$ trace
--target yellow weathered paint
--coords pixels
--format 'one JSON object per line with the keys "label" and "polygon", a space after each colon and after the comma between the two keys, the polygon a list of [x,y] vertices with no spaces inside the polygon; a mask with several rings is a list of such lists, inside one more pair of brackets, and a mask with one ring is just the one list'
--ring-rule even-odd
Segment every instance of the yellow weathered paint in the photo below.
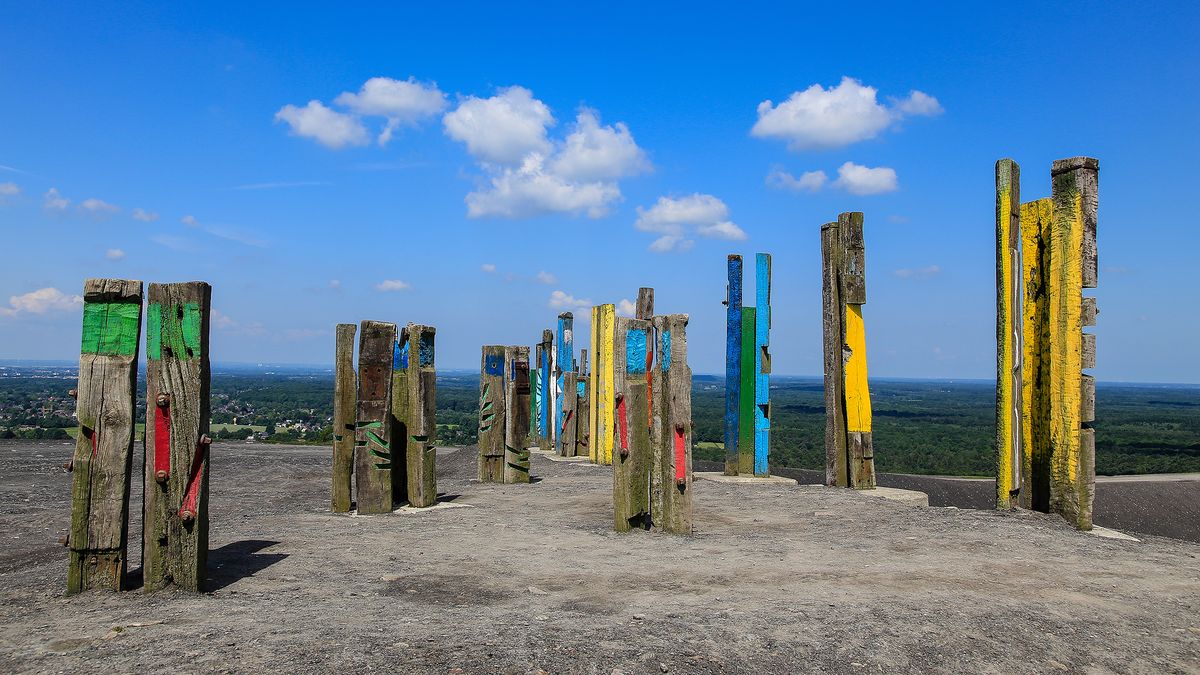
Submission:
{"label": "yellow weathered paint", "polygon": [[1049,365],[1048,280],[1048,251],[1053,204],[1050,198],[1023,203],[1020,208],[1023,294],[1022,313],[1022,345],[1023,349],[1021,454],[1022,458],[1022,507],[1044,510],[1048,507],[1046,500],[1047,478],[1044,473],[1049,467],[1049,408],[1047,382]]}
{"label": "yellow weathered paint", "polygon": [[847,304],[845,315],[845,344],[850,348],[850,355],[844,366],[846,416],[847,432],[870,433],[872,420],[865,343],[865,330],[861,312],[861,305]]}
{"label": "yellow weathered paint", "polygon": [[1002,186],[997,196],[997,265],[998,329],[997,426],[997,492],[998,506],[1008,507],[1011,493],[1015,488],[1011,458],[1017,431],[1014,417],[1015,407],[1015,395],[1012,375],[1015,364],[1014,328],[1013,324],[1015,309],[1012,305],[1014,279],[1012,250],[1010,244],[1012,236],[1012,203],[1011,186]]}
{"label": "yellow weathered paint", "polygon": [[597,408],[599,399],[597,386],[599,346],[598,339],[599,307],[593,306],[591,310],[589,354],[588,388],[589,394],[589,417],[588,444],[589,460],[594,463],[598,463],[598,449],[597,438],[598,415]]}
{"label": "yellow weathered paint", "polygon": [[1077,514],[1075,484],[1078,476],[1081,420],[1082,265],[1083,218],[1081,194],[1069,194],[1054,212],[1051,232],[1049,281],[1050,317],[1054,323],[1050,331],[1050,403],[1052,478],[1055,484],[1052,492],[1060,502],[1059,509],[1073,517]]}
{"label": "yellow weathered paint", "polygon": [[614,374],[615,308],[613,304],[600,305],[600,345],[601,349],[600,378],[600,424],[597,431],[599,435],[594,439],[598,445],[598,463],[608,465],[612,464],[614,433]]}

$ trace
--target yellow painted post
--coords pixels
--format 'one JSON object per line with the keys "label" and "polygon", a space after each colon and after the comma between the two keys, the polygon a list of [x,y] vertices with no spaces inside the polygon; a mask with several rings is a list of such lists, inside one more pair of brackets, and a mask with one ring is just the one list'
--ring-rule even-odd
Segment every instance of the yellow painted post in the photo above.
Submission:
{"label": "yellow painted post", "polygon": [[1020,213],[1022,278],[1023,286],[1022,319],[1022,385],[1021,389],[1022,449],[1020,507],[1044,512],[1049,512],[1050,444],[1049,437],[1049,321],[1048,284],[1050,226],[1052,218],[1052,200],[1046,198],[1021,204]]}
{"label": "yellow painted post", "polygon": [[615,398],[614,383],[615,374],[614,367],[614,340],[616,325],[615,306],[611,304],[604,304],[599,306],[600,322],[599,334],[600,348],[598,407],[600,419],[597,426],[597,433],[593,438],[597,446],[597,464],[612,465],[614,431],[614,402]]}
{"label": "yellow painted post", "polygon": [[996,508],[1011,508],[1020,492],[1021,480],[1022,449],[1021,432],[1022,356],[1020,320],[1021,310],[1020,189],[1020,168],[1012,159],[1000,159],[995,166],[996,212],[997,371],[996,424]]}

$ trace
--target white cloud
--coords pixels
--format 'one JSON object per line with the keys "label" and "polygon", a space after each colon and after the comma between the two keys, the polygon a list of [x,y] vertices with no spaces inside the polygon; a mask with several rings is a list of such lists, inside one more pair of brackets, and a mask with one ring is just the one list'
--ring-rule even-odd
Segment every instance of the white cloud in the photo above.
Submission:
{"label": "white cloud", "polygon": [[893,275],[899,278],[906,279],[927,279],[940,274],[941,270],[937,264],[919,268],[902,268],[893,271]]}
{"label": "white cloud", "polygon": [[554,118],[548,106],[532,96],[532,92],[524,87],[513,86],[502,90],[496,95],[486,99],[469,96],[443,118],[445,133],[453,139],[465,143],[469,152],[481,161],[509,164],[520,162],[530,153],[548,154],[552,147],[546,135],[547,127],[554,125]]}
{"label": "white cloud", "polygon": [[655,252],[682,251],[689,249],[695,243],[689,237],[690,232],[705,237],[732,240],[742,240],[747,238],[746,233],[738,226],[728,219],[729,211],[724,202],[712,195],[695,193],[678,199],[660,197],[654,206],[648,209],[637,207],[638,218],[634,225],[637,229],[662,235],[650,245],[650,250]]}
{"label": "white cloud", "polygon": [[368,141],[368,132],[357,117],[330,109],[317,100],[312,100],[303,108],[289,104],[280,109],[275,116],[275,122],[286,121],[294,135],[311,138],[331,149],[337,149],[350,145],[365,145]]}
{"label": "white cloud", "polygon": [[93,214],[112,214],[120,211],[120,207],[96,198],[89,198],[80,203],[79,208]]}
{"label": "white cloud", "polygon": [[485,263],[480,266],[482,271],[488,274],[494,274],[496,271],[496,265],[491,263]]}
{"label": "white cloud", "polygon": [[48,211],[61,212],[66,211],[69,207],[70,201],[63,197],[56,187],[51,187],[44,195],[43,207]]}
{"label": "white cloud", "polygon": [[411,288],[410,284],[400,280],[391,279],[382,281],[375,286],[376,290],[383,292],[400,291],[407,290]]}
{"label": "white cloud", "polygon": [[839,177],[832,185],[856,195],[869,195],[894,191],[898,189],[897,173],[892,169],[887,167],[881,167],[871,168],[848,161],[839,167],[838,172]]}
{"label": "white cloud", "polygon": [[137,220],[145,222],[153,222],[159,219],[159,214],[154,212],[150,212],[140,208],[134,208],[132,212],[132,217]]}
{"label": "white cloud", "polygon": [[340,280],[334,279],[331,279],[328,284],[329,288],[333,290],[340,290],[342,285]]}
{"label": "white cloud", "polygon": [[411,77],[407,80],[399,80],[383,77],[374,77],[365,82],[358,93],[344,92],[333,101],[363,115],[387,117],[387,123],[377,139],[381,146],[390,141],[396,128],[402,124],[415,124],[423,118],[435,115],[443,110],[447,104],[446,95],[433,83],[422,83]]}
{"label": "white cloud", "polygon": [[548,303],[549,307],[555,309],[580,309],[589,308],[593,306],[592,300],[588,299],[577,298],[561,290],[556,290],[551,293]]}
{"label": "white cloud", "polygon": [[197,249],[193,241],[185,238],[167,234],[160,233],[150,237],[151,241],[166,248],[177,251],[192,251]]}
{"label": "white cloud", "polygon": [[542,284],[553,285],[558,283],[556,276],[545,271],[539,271],[536,277],[537,281]]}
{"label": "white cloud", "polygon": [[192,215],[184,215],[181,219],[181,223],[189,227],[197,227],[199,224],[197,219]]}
{"label": "white cloud", "polygon": [[0,316],[15,316],[22,313],[35,314],[44,314],[54,311],[71,311],[83,305],[82,295],[68,295],[53,287],[47,287],[17,296],[10,296],[8,308],[0,307]]}
{"label": "white cloud", "polygon": [[237,322],[227,315],[215,308],[212,308],[212,325],[219,330],[228,330],[237,326]]}
{"label": "white cloud", "polygon": [[616,304],[615,311],[618,315],[629,318],[634,317],[636,310],[636,306],[634,302],[628,299],[622,299]]}
{"label": "white cloud", "polygon": [[816,192],[822,189],[828,180],[827,174],[823,170],[818,170],[805,172],[798,178],[779,167],[774,167],[766,177],[766,183],[769,187],[797,192],[807,191]]}
{"label": "white cloud", "polygon": [[115,260],[120,260],[126,257],[126,255],[124,251],[120,249],[107,249],[105,256],[107,259],[117,261]]}
{"label": "white cloud", "polygon": [[553,172],[567,179],[586,180],[614,179],[647,171],[651,168],[644,151],[636,143],[626,125],[620,122],[611,126],[600,126],[597,112],[585,108],[578,113],[574,130],[565,140],[563,147],[550,163],[550,167]]}
{"label": "white cloud", "polygon": [[915,89],[906,99],[895,101],[895,107],[884,106],[877,99],[877,90],[849,77],[843,77],[838,85],[827,89],[815,83],[803,91],[794,91],[788,99],[776,105],[770,100],[763,101],[757,108],[758,118],[751,131],[752,136],[764,138],[777,138],[787,142],[789,148],[795,151],[834,148],[873,138],[906,115],[933,115],[942,111],[937,99]]}
{"label": "white cloud", "polygon": [[607,213],[610,205],[621,199],[620,190],[615,183],[600,182],[580,183],[571,182],[544,169],[544,159],[542,155],[534,153],[527,156],[519,168],[505,168],[491,176],[489,189],[473,191],[466,196],[469,217],[497,216],[511,218],[527,217],[548,213],[584,213],[593,218],[601,217]]}
{"label": "white cloud", "polygon": [[12,182],[0,183],[0,200],[7,197],[18,196],[22,189],[16,184]]}

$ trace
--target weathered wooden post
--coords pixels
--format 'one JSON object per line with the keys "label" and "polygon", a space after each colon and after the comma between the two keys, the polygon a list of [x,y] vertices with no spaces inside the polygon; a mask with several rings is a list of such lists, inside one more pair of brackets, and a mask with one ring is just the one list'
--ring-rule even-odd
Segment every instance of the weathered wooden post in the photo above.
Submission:
{"label": "weathered wooden post", "polygon": [[359,514],[388,513],[393,509],[395,484],[392,468],[404,465],[404,455],[396,451],[393,437],[392,400],[393,368],[396,342],[396,326],[392,323],[373,321],[363,321],[360,328],[358,389],[356,406],[355,475],[357,510]]}
{"label": "weathered wooden post", "polygon": [[649,426],[647,422],[650,418],[648,387],[645,376],[647,349],[653,349],[653,341],[650,334],[652,326],[649,321],[617,317],[615,327],[614,352],[614,378],[616,425],[613,435],[614,453],[612,459],[613,477],[614,524],[617,531],[628,531],[634,528],[648,529],[651,525],[649,491],[651,452],[649,445]]}
{"label": "weathered wooden post", "polygon": [[996,189],[997,373],[996,429],[997,466],[996,470],[997,508],[1007,508],[1017,501],[1021,483],[1022,447],[1022,417],[1021,276],[1022,272],[1020,242],[1020,167],[1010,159],[1002,159],[995,164]]}
{"label": "weathered wooden post", "polygon": [[[654,314],[654,289],[649,287],[640,287],[635,308],[635,318],[652,322]],[[652,347],[647,350],[646,377],[649,399],[653,400],[653,361],[656,350]],[[652,420],[646,422],[651,425]],[[653,338],[650,344],[653,345]]]}
{"label": "weathered wooden post", "polygon": [[[404,495],[411,506],[421,508],[436,504],[436,450],[434,443],[436,432],[436,410],[435,327],[410,323],[401,332],[393,360],[398,360],[400,368],[394,370],[392,386],[392,415],[397,428],[392,437],[393,447],[404,460]],[[395,474],[393,481],[395,485],[400,474]],[[394,501],[398,501],[399,494],[393,494]],[[393,462],[393,472],[397,471]]]}
{"label": "weathered wooden post", "polygon": [[611,464],[613,456],[614,392],[614,366],[615,306],[610,303],[593,307],[592,343],[592,370],[589,381],[590,411],[590,456],[596,464]]}
{"label": "weathered wooden post", "polygon": [[[570,311],[559,314],[556,335],[557,341],[555,359],[555,377],[557,386],[555,412],[555,448],[560,456],[573,456],[574,433],[572,433],[572,445],[570,448],[561,437],[566,426],[575,424],[573,419],[568,419],[567,406],[574,410],[574,388],[567,389],[567,373],[575,373],[573,337],[573,315]],[[571,418],[575,417],[572,411]]]}
{"label": "weathered wooden post", "polygon": [[755,375],[754,337],[756,308],[742,305],[741,343],[741,358],[739,366],[740,381],[739,385],[738,450],[739,455],[738,468],[738,475],[754,475],[754,445],[755,431],[754,427]]}
{"label": "weathered wooden post", "polygon": [[725,397],[724,439],[725,459],[724,475],[739,475],[739,424],[741,400],[742,324],[742,257],[738,255],[729,255],[727,259],[727,297],[725,302],[727,310],[727,334]]}
{"label": "weathered wooden post", "polygon": [[503,477],[505,483],[528,483],[530,479],[530,455],[528,444],[531,386],[529,362],[529,348],[525,346],[510,346],[505,348],[505,377],[504,381],[505,401],[504,411],[505,441],[505,460]]}
{"label": "weathered wooden post", "polygon": [[755,374],[754,389],[754,459],[753,472],[755,476],[764,477],[769,475],[769,445],[771,412],[770,407],[770,385],[771,361],[769,349],[769,335],[771,323],[771,254],[759,253],[756,256],[756,289],[754,370]]}
{"label": "weathered wooden post", "polygon": [[156,590],[172,584],[189,591],[203,591],[207,573],[208,531],[208,471],[210,404],[210,381],[209,342],[211,286],[203,282],[149,284],[146,329],[147,361],[147,396],[146,453],[144,487],[143,572],[145,590]]}
{"label": "weathered wooden post", "polygon": [[[1095,336],[1081,332],[1085,325],[1083,289],[1097,287],[1097,258],[1098,160],[1086,156],[1054,161],[1051,169],[1053,210],[1049,254],[1049,357],[1051,457],[1050,506],[1081,530],[1091,530],[1095,483],[1095,441],[1093,423],[1095,416],[1095,380],[1080,370],[1095,367]],[[1089,304],[1089,319],[1093,318],[1094,301]]]}
{"label": "weathered wooden post", "polygon": [[[1044,512],[1050,512],[1051,449],[1050,445],[1049,358],[1049,247],[1053,209],[1052,199],[1044,198],[1021,204],[1020,211],[1023,287],[1022,320],[1022,353],[1021,420],[1022,457],[1020,479],[1020,507]],[[1094,325],[1094,299],[1085,297],[1084,325]],[[1087,300],[1092,300],[1092,323],[1088,323]],[[1006,450],[1000,445],[1000,457]]]}
{"label": "weathered wooden post", "polygon": [[556,437],[560,456],[567,457],[575,456],[578,441],[577,427],[578,417],[577,413],[578,399],[577,391],[578,375],[574,370],[563,373],[560,389],[561,408],[559,414],[560,421]]}
{"label": "weathered wooden post", "polygon": [[143,285],[141,281],[110,279],[87,279],[84,284],[84,306],[76,410],[79,428],[71,466],[73,477],[71,528],[68,536],[69,556],[67,592],[71,594],[94,588],[123,590],[126,585],[130,484],[135,421],[138,351],[142,312]]}
{"label": "weathered wooden post", "polygon": [[688,364],[686,330],[688,314],[673,314],[655,317],[653,322],[657,335],[657,365],[654,369],[651,438],[651,514],[653,525],[667,532],[678,534],[690,534],[692,530],[692,463],[691,370]]}
{"label": "weathered wooden post", "polygon": [[876,486],[871,429],[871,410],[868,384],[864,326],[861,307],[865,302],[865,255],[862,212],[840,213],[838,222],[825,224],[821,227],[823,271],[823,319],[825,374],[827,484],[862,489],[872,489]]}
{"label": "weathered wooden post", "polygon": [[591,375],[588,369],[588,349],[581,349],[579,364],[581,371],[577,379],[576,388],[578,399],[576,410],[577,417],[576,456],[590,456],[591,410],[591,402],[590,389]]}
{"label": "weathered wooden post", "polygon": [[539,396],[538,419],[538,447],[545,452],[549,452],[554,446],[554,396],[552,384],[553,380],[554,360],[554,333],[549,329],[543,329],[542,340],[538,347],[538,386]]}
{"label": "weathered wooden post", "polygon": [[332,512],[348,512],[351,507],[351,487],[354,459],[356,405],[356,379],[353,363],[354,339],[357,326],[353,324],[337,324],[335,336],[335,359],[331,507]]}
{"label": "weathered wooden post", "polygon": [[483,482],[504,482],[505,428],[505,346],[489,345],[482,348],[478,439],[479,455],[479,480]]}

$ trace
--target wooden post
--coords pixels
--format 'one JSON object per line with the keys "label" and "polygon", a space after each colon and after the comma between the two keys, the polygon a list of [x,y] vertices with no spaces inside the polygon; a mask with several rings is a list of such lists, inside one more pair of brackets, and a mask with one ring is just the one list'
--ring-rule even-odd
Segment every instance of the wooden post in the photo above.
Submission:
{"label": "wooden post", "polygon": [[577,445],[577,428],[578,418],[577,411],[578,399],[577,390],[578,374],[573,371],[563,373],[560,395],[562,405],[558,416],[560,420],[559,426],[556,430],[560,456],[567,457],[575,456]]}
{"label": "wooden post", "polygon": [[996,284],[997,300],[996,341],[997,347],[996,374],[997,380],[996,417],[996,508],[1009,508],[1018,502],[1021,483],[1022,448],[1021,403],[1022,386],[1021,307],[1020,195],[1020,168],[1012,159],[1000,159],[995,165],[996,199]]}
{"label": "wooden post", "polygon": [[589,394],[588,409],[588,452],[589,460],[593,463],[599,463],[598,449],[599,447],[597,431],[599,417],[598,410],[598,372],[600,306],[593,306],[591,310],[589,350],[583,350],[589,353],[589,357],[583,360],[588,363],[587,388]]}
{"label": "wooden post", "polygon": [[741,343],[741,352],[739,393],[738,448],[738,475],[752,476],[754,472],[755,450],[754,446],[755,434],[754,422],[755,388],[755,356],[754,337],[756,308],[742,306]]}
{"label": "wooden post", "polygon": [[538,412],[539,429],[538,444],[540,449],[545,452],[552,451],[554,440],[554,394],[552,388],[554,364],[554,333],[549,329],[543,329],[542,340],[539,346],[539,362],[538,366],[540,401]]}
{"label": "wooden post", "polygon": [[510,346],[505,348],[505,363],[506,367],[504,384],[505,396],[505,460],[503,476],[505,483],[528,483],[530,479],[530,453],[528,447],[528,438],[531,392],[531,386],[529,362],[529,348],[525,346]]}
{"label": "wooden post", "polygon": [[651,515],[654,526],[673,534],[690,534],[692,530],[692,461],[691,370],[688,365],[686,331],[688,314],[672,314],[653,318],[658,337],[657,342],[658,354],[652,406],[651,446],[654,454],[651,460]]}
{"label": "wooden post", "polygon": [[337,324],[335,336],[335,363],[331,510],[335,512],[348,512],[351,508],[351,487],[354,459],[356,403],[356,380],[353,363],[354,339],[357,326],[353,324]]}
{"label": "wooden post", "polygon": [[1051,172],[1052,182],[1053,219],[1049,244],[1049,307],[1050,330],[1049,351],[1051,474],[1051,508],[1081,530],[1091,530],[1095,482],[1095,445],[1093,423],[1094,411],[1084,407],[1094,396],[1094,378],[1081,374],[1081,369],[1093,365],[1084,361],[1083,314],[1083,288],[1095,288],[1097,280],[1096,238],[1098,195],[1098,160],[1086,156],[1054,161]]}
{"label": "wooden post", "polygon": [[479,449],[479,480],[483,482],[504,482],[505,426],[505,346],[491,345],[482,347],[480,390],[478,445]]}
{"label": "wooden post", "polygon": [[755,374],[754,391],[754,457],[753,472],[755,476],[765,477],[769,475],[770,402],[770,385],[771,361],[769,349],[769,335],[771,323],[771,254],[759,253],[756,256],[756,289],[754,370]]}
{"label": "wooden post", "polygon": [[589,351],[581,348],[580,366],[583,371],[579,376],[576,387],[578,401],[576,409],[578,418],[577,423],[576,456],[591,456],[591,447],[590,436],[592,427],[590,390],[591,386],[591,373],[588,369],[589,362],[588,357]]}
{"label": "wooden post", "polygon": [[649,491],[651,454],[647,421],[650,417],[648,390],[645,376],[646,350],[653,349],[653,341],[650,335],[652,326],[649,321],[619,317],[616,321],[614,345],[614,379],[616,423],[613,434],[614,453],[612,458],[613,479],[614,524],[617,531],[622,532],[636,528],[647,529],[651,526]]}
{"label": "wooden post", "polygon": [[388,513],[393,509],[396,485],[393,476],[394,467],[404,466],[403,456],[395,447],[392,401],[393,372],[396,342],[396,326],[392,323],[373,321],[363,321],[360,328],[358,389],[356,406],[355,475],[357,512],[361,514]]}
{"label": "wooden post", "polygon": [[144,487],[143,573],[145,590],[156,590],[172,584],[189,591],[203,591],[207,573],[208,531],[208,471],[210,404],[209,330],[210,324],[211,286],[203,282],[149,284],[146,328],[147,360],[147,396],[146,453]]}
{"label": "wooden post", "polygon": [[871,490],[876,484],[873,458],[872,421],[865,344],[865,331],[861,307],[865,302],[865,253],[862,212],[839,213],[839,221],[822,225],[823,295],[823,318],[825,373],[827,484]]}
{"label": "wooden post", "polygon": [[[635,307],[635,318],[643,320],[652,321],[654,313],[654,289],[649,287],[640,287]],[[656,350],[652,347],[647,349],[646,356],[647,360],[645,369],[648,393],[648,399],[652,401],[654,397],[653,376],[653,361]],[[647,419],[647,425],[652,424],[652,420]],[[653,344],[653,338],[650,343]]]}
{"label": "wooden post", "polygon": [[598,307],[597,343],[591,345],[596,353],[596,388],[591,394],[594,399],[593,404],[595,433],[591,436],[591,442],[595,447],[596,463],[606,465],[613,463],[614,418],[614,384],[615,368],[614,361],[615,345],[615,305],[605,304]]}
{"label": "wooden post", "polygon": [[727,313],[727,332],[724,434],[725,464],[724,475],[737,475],[739,471],[739,423],[741,396],[740,389],[741,385],[742,291],[742,256],[730,254],[727,258],[727,297],[725,302]]}
{"label": "wooden post", "polygon": [[1048,292],[1049,246],[1053,207],[1052,199],[1046,198],[1021,204],[1020,214],[1022,278],[1023,282],[1022,333],[1021,437],[1022,441],[1019,506],[1048,513],[1050,501],[1050,481],[1049,328],[1049,303]]}
{"label": "wooden post", "polygon": [[71,531],[68,536],[69,560],[67,594],[95,588],[123,590],[126,586],[129,504],[134,434],[139,342],[141,326],[143,289],[142,281],[110,279],[87,279],[84,284],[84,303],[76,415],[80,425],[71,466],[73,475]]}
{"label": "wooden post", "polygon": [[436,449],[434,443],[436,436],[436,404],[435,327],[410,323],[401,332],[400,341],[407,357],[402,364],[407,372],[407,399],[406,422],[407,436],[395,436],[393,440],[401,442],[405,448],[407,486],[406,495],[409,505],[420,508],[431,506],[436,502]]}
{"label": "wooden post", "polygon": [[560,456],[574,456],[574,433],[573,433],[570,447],[561,437],[565,426],[574,424],[574,413],[571,420],[566,419],[568,405],[573,411],[575,406],[574,398],[575,390],[567,386],[567,373],[575,371],[574,362],[573,331],[573,313],[564,311],[558,317],[555,365],[555,378],[557,386],[555,412],[555,448]]}

